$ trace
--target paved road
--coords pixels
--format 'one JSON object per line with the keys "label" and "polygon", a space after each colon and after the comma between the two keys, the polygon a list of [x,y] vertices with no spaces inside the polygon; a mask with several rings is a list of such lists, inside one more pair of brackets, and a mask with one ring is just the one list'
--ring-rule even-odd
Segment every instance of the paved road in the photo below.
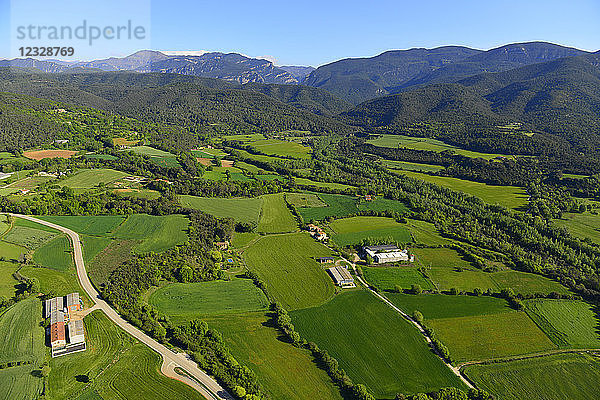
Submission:
{"label": "paved road", "polygon": [[[163,360],[161,372],[167,376],[185,383],[192,387],[209,400],[219,400],[224,399],[233,400],[233,397],[212,378],[199,368],[196,363],[192,361],[186,353],[175,353],[126,321],[105,301],[101,297],[89,280],[85,267],[80,239],[77,233],[64,227],[29,216],[16,214],[10,214],[16,217],[23,218],[61,231],[69,236],[73,244],[74,256],[79,282],[88,295],[95,302],[94,309],[100,309],[116,324],[124,330],[162,356]],[[183,368],[193,379],[180,375],[175,372],[176,367]]]}

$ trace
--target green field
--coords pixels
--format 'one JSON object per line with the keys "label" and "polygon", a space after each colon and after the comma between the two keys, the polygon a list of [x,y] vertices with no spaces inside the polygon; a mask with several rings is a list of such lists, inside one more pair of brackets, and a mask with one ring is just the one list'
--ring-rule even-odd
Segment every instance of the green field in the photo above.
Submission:
{"label": "green field", "polygon": [[153,251],[156,252],[161,252],[183,243],[188,239],[186,231],[190,221],[183,215],[154,216],[143,214],[135,214],[128,217],[126,221],[122,223],[114,233],[113,236],[120,239],[141,240],[141,243],[134,248],[135,252],[141,253]]}
{"label": "green field", "polygon": [[415,255],[416,261],[424,266],[454,268],[458,267],[463,268],[472,268],[471,264],[460,256],[457,251],[451,248],[415,248],[411,250]]}
{"label": "green field", "polygon": [[526,191],[522,188],[511,186],[495,186],[482,183],[469,181],[451,177],[436,176],[410,171],[403,171],[402,174],[412,178],[423,180],[432,183],[474,196],[478,197],[490,204],[497,204],[509,208],[519,208],[526,205],[528,197]]}
{"label": "green field", "polygon": [[183,195],[178,197],[183,207],[199,210],[220,218],[230,217],[240,222],[251,223],[257,223],[263,203],[263,198],[209,198]]}
{"label": "green field", "polygon": [[569,294],[569,290],[559,283],[543,276],[531,273],[509,270],[501,271],[491,274],[493,280],[499,289],[508,288],[512,288],[515,293],[528,294],[535,294],[537,293],[548,294],[552,292],[556,292],[562,294]]}
{"label": "green field", "polygon": [[84,302],[88,302],[78,283],[77,277],[75,271],[59,271],[47,268],[43,268],[30,266],[25,266],[18,271],[24,276],[28,278],[37,278],[40,282],[40,291],[43,293],[48,293],[52,291],[59,295],[63,296],[73,292],[79,291],[81,296],[84,298]]}
{"label": "green field", "polygon": [[289,310],[314,306],[322,303],[332,297],[334,293],[334,285],[325,271],[313,258],[317,257],[330,256],[332,251],[313,239],[305,232],[283,235],[265,236],[250,246],[245,253],[245,258],[249,268],[257,273],[267,284],[267,291],[275,300],[281,302],[284,307]]}
{"label": "green field", "polygon": [[0,241],[0,257],[3,257],[5,261],[18,260],[20,255],[27,252],[27,249],[23,247],[11,243]]}
{"label": "green field", "polygon": [[[16,294],[17,286],[19,282],[13,278],[13,273],[15,273],[20,265],[9,262],[0,261],[0,295],[7,299],[12,298]],[[0,256],[2,256],[1,252]]]}
{"label": "green field", "polygon": [[405,229],[403,225],[391,218],[379,217],[370,217],[360,216],[350,218],[338,219],[329,224],[332,234],[332,240],[340,246],[349,246],[359,244],[362,240],[367,238],[386,239],[390,238],[393,241],[400,243],[409,243],[413,241],[409,231]]}
{"label": "green field", "polygon": [[325,372],[316,366],[310,353],[306,350],[299,349],[281,340],[279,332],[270,325],[269,318],[262,312],[222,317],[211,317],[205,318],[206,322],[221,333],[230,351],[240,363],[249,367],[255,372],[263,388],[271,400],[303,400],[308,399],[331,400],[342,400],[339,392]]}
{"label": "green field", "polygon": [[40,219],[68,228],[80,234],[89,235],[104,235],[113,232],[126,218],[122,216],[41,216]]}
{"label": "green field", "polygon": [[419,172],[436,172],[445,168],[439,165],[435,165],[416,163],[402,161],[388,160],[382,160],[382,165],[387,168],[391,169],[402,170],[414,171]]}
{"label": "green field", "polygon": [[74,266],[70,239],[65,235],[61,235],[46,243],[35,251],[33,255],[33,261],[41,266],[61,271],[65,271]]}
{"label": "green field", "polygon": [[[15,223],[11,230],[2,238],[6,241],[32,250],[35,250],[58,236],[58,231],[53,231],[51,232],[27,226],[20,226]],[[20,222],[20,219],[16,220]]]}
{"label": "green field", "polygon": [[341,218],[362,211],[394,211],[400,213],[407,211],[407,206],[403,203],[398,201],[386,199],[379,197],[371,201],[366,201],[361,198],[345,195],[323,194],[318,194],[318,196],[326,206],[308,207],[298,208],[298,211],[306,223],[312,220],[322,220],[328,217],[334,217]]}
{"label": "green field", "polygon": [[557,348],[550,340],[531,320],[524,312],[509,311],[503,313],[428,320],[427,324],[433,328],[437,337],[448,347],[453,360],[460,361],[480,360],[532,353],[555,349]]}
{"label": "green field", "polygon": [[423,150],[440,152],[449,150],[461,155],[474,158],[483,158],[489,160],[502,155],[498,154],[483,153],[461,149],[452,145],[447,144],[441,141],[429,138],[414,137],[401,135],[381,135],[376,138],[368,140],[367,143],[380,147],[397,148],[405,148],[419,150]]}
{"label": "green field", "polygon": [[499,313],[510,310],[505,300],[488,296],[460,296],[438,295],[414,295],[394,293],[386,293],[386,297],[395,305],[410,315],[416,310],[420,311],[426,320],[442,318],[449,318],[491,314]]}
{"label": "green field", "polygon": [[441,236],[436,227],[432,224],[424,221],[408,219],[406,225],[405,223],[406,228],[410,231],[412,236],[415,243],[423,244],[428,246],[432,246],[443,245],[450,243],[449,240]]}
{"label": "green field", "polygon": [[83,246],[83,254],[85,262],[88,263],[93,260],[96,256],[110,245],[113,240],[109,238],[105,237],[101,237],[84,235],[79,235]]}
{"label": "green field", "polygon": [[[102,250],[87,264],[86,269],[91,280],[97,287],[107,281],[111,272],[117,268],[122,263],[131,257],[133,250],[140,242],[136,240],[113,240],[107,247]],[[84,246],[87,244],[84,238]],[[84,256],[86,256],[85,251],[85,246],[84,249]]]}
{"label": "green field", "polygon": [[470,292],[477,288],[484,290],[491,289],[494,291],[499,291],[497,286],[492,277],[492,274],[471,268],[460,271],[455,269],[445,267],[439,268],[434,267],[426,271],[439,290],[446,291],[455,288],[464,291]]}
{"label": "green field", "polygon": [[[117,327],[101,311],[95,311],[85,318],[88,347],[86,351],[73,354],[68,356],[51,359],[50,365],[52,369],[48,382],[48,393],[50,398],[57,399],[73,398],[89,385],[89,389],[85,393],[87,399],[124,399],[129,400],[142,399],[203,399],[197,392],[184,384],[166,377],[159,372],[162,361],[159,355],[135,340]],[[79,375],[88,375],[92,384],[77,381]],[[97,397],[89,397],[94,393]]]}
{"label": "green field", "polygon": [[583,239],[588,238],[600,245],[600,215],[595,215],[588,212],[580,213],[564,213],[562,219],[553,221],[554,225],[566,228],[571,235]]}
{"label": "green field", "polygon": [[161,166],[170,167],[176,167],[180,165],[177,161],[177,157],[173,154],[157,149],[147,146],[136,146],[128,149],[128,151],[131,151],[137,154],[149,156],[151,161],[156,164]]}
{"label": "green field", "polygon": [[577,301],[542,299],[526,300],[526,312],[533,320],[550,338],[554,343],[560,347],[581,348],[600,348],[600,339],[599,330],[600,326],[596,307],[581,301]]}
{"label": "green field", "polygon": [[412,284],[417,284],[426,290],[433,289],[432,283],[419,272],[416,268],[406,267],[393,267],[389,268],[381,267],[363,267],[364,276],[367,282],[376,286],[381,290],[394,290],[396,285],[400,286],[403,289],[410,289]]}
{"label": "green field", "polygon": [[274,233],[289,232],[297,230],[298,225],[296,220],[289,210],[285,201],[283,192],[278,194],[272,194],[263,196],[263,203],[258,226],[258,232]]}
{"label": "green field", "polygon": [[419,332],[397,313],[366,291],[360,290],[342,293],[329,302],[319,307],[295,311],[291,313],[294,324],[302,337],[317,344],[320,348],[325,349],[339,361],[340,365],[355,383],[364,383],[379,398],[392,398],[398,393],[428,392],[447,386],[463,387],[462,383],[431,351]]}
{"label": "green field", "polygon": [[296,177],[295,181],[297,185],[307,186],[321,188],[340,190],[345,190],[354,187],[349,185],[332,182],[324,182],[316,181],[309,179]]}
{"label": "green field", "polygon": [[80,171],[64,180],[60,182],[61,185],[73,188],[82,188],[87,189],[95,187],[101,184],[109,184],[130,175],[127,173],[110,169],[86,169]]}
{"label": "green field", "polygon": [[200,316],[236,313],[265,310],[269,304],[268,300],[262,291],[256,287],[251,280],[234,278],[230,281],[219,281],[191,283],[172,283],[157,290],[151,296],[148,302],[177,322],[190,320]]}
{"label": "green field", "polygon": [[313,193],[286,193],[285,198],[288,203],[295,206],[296,208],[311,207],[325,207],[328,205],[322,201],[319,196]]}
{"label": "green field", "polygon": [[256,239],[259,235],[253,232],[234,232],[233,236],[231,240],[231,244],[232,248],[239,249],[247,246],[251,242]]}
{"label": "green field", "polygon": [[[202,177],[205,179],[216,181],[228,180],[233,181],[250,181],[251,178],[243,174],[241,169],[234,167],[212,167],[211,171],[205,171]],[[229,179],[227,176],[229,173]]]}
{"label": "green field", "polygon": [[563,354],[531,359],[513,361],[487,365],[475,365],[466,367],[463,372],[481,388],[503,400],[566,400],[584,400],[600,398],[600,364],[597,358],[586,355],[574,354]]}
{"label": "green field", "polygon": [[241,135],[228,135],[223,137],[224,139],[240,141],[245,144],[250,146],[255,151],[271,156],[288,157],[302,159],[309,158],[312,151],[311,147],[304,146],[299,143],[277,139],[267,139],[261,134]]}
{"label": "green field", "polygon": [[42,304],[37,298],[28,298],[15,304],[0,316],[0,363],[23,361],[29,361],[33,364],[0,370],[0,399],[33,399],[39,396],[43,388],[43,381],[37,375],[46,352],[44,345],[44,329],[39,325],[42,315]]}

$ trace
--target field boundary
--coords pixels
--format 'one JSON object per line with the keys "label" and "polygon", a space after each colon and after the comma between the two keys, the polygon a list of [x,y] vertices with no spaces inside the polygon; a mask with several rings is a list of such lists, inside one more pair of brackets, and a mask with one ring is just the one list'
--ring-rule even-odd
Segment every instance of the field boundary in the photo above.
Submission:
{"label": "field boundary", "polygon": [[487,365],[505,363],[515,361],[540,358],[560,354],[587,354],[600,353],[600,348],[596,349],[559,349],[542,352],[523,355],[480,360],[463,362],[457,365],[456,369],[460,370],[465,367],[473,365]]}

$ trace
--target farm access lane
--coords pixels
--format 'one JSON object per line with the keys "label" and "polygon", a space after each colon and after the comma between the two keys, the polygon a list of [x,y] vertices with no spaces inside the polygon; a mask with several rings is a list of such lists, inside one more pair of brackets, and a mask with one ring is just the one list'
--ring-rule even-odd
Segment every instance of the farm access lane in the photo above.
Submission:
{"label": "farm access lane", "polygon": [[[178,380],[192,387],[208,400],[234,400],[232,396],[211,377],[203,371],[184,353],[175,353],[126,321],[101,297],[89,280],[85,267],[81,243],[79,236],[76,232],[64,227],[26,215],[10,214],[15,217],[21,218],[53,228],[67,234],[73,243],[74,257],[78,278],[81,286],[95,303],[93,309],[100,309],[116,324],[131,335],[161,355],[163,361],[160,372],[169,377]],[[179,367],[189,374],[193,379],[180,375],[174,370]]]}

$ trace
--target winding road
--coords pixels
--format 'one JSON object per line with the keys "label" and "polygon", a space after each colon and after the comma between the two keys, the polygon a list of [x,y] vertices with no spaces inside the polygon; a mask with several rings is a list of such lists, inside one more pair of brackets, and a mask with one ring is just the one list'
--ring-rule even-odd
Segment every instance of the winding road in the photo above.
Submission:
{"label": "winding road", "polygon": [[[73,243],[74,257],[79,283],[95,304],[93,308],[102,310],[114,323],[134,337],[161,355],[163,361],[160,372],[169,377],[178,380],[192,387],[208,400],[233,400],[234,398],[210,376],[200,369],[187,353],[176,353],[169,349],[129,323],[124,319],[105,301],[101,297],[89,280],[85,267],[80,237],[77,233],[67,228],[26,215],[10,214],[15,217],[24,219],[56,229],[68,235]],[[184,370],[188,376],[181,375],[176,372],[176,367]]]}

